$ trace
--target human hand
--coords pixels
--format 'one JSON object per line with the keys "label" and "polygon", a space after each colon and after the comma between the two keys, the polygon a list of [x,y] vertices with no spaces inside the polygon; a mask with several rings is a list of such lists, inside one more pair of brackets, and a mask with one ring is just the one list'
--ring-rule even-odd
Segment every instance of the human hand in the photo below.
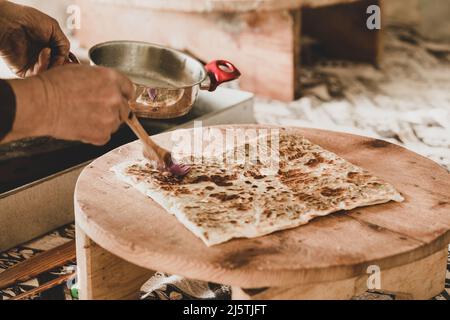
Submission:
{"label": "human hand", "polygon": [[33,8],[5,1],[0,0],[0,57],[4,59],[12,71],[20,77],[28,77],[44,71],[50,68],[64,64],[67,59],[70,48],[70,43],[62,31],[57,21],[45,14]]}
{"label": "human hand", "polygon": [[103,145],[109,141],[112,133],[116,131],[121,123],[128,117],[130,111],[128,102],[134,98],[134,86],[128,78],[113,69],[76,65],[62,66],[27,79],[10,81],[16,95],[17,103],[16,119],[13,127],[14,139],[29,136],[51,136],[59,139],[76,140],[97,145]]}

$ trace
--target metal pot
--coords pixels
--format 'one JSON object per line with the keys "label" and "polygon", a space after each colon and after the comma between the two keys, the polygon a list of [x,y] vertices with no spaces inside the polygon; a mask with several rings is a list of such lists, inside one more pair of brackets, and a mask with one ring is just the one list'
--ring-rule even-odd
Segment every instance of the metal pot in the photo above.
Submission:
{"label": "metal pot", "polygon": [[198,90],[205,90],[214,91],[220,84],[239,78],[241,72],[230,62],[223,60],[214,61],[204,66],[197,60],[188,55],[176,50],[153,44],[134,41],[112,41],[96,45],[89,50],[89,56],[91,64],[113,68],[125,74],[134,82],[136,89],[136,100],[130,103],[131,109],[140,117],[156,119],[165,119],[178,117],[187,114],[191,109],[198,95]]}

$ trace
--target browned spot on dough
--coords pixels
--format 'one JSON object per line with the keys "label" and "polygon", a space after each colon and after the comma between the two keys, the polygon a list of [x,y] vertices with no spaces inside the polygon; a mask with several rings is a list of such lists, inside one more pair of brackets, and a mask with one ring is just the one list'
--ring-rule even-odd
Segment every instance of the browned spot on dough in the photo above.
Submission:
{"label": "browned spot on dough", "polygon": [[235,204],[230,207],[233,208],[239,211],[243,211],[250,210],[251,208],[250,206],[243,203],[237,203],[239,204]]}
{"label": "browned spot on dough", "polygon": [[191,192],[188,188],[182,187],[175,190],[175,195],[184,194],[191,194]]}
{"label": "browned spot on dough", "polygon": [[315,167],[321,163],[322,163],[326,160],[318,153],[315,153],[313,154],[315,158],[311,159],[307,162],[306,161],[305,165],[311,167]]}
{"label": "browned spot on dough", "polygon": [[383,230],[383,227],[380,226],[372,223],[366,223],[367,226],[372,229],[379,232]]}
{"label": "browned spot on dough", "polygon": [[233,180],[233,177],[229,176],[212,175],[211,178],[212,181],[218,186],[231,186],[234,184],[228,180]]}
{"label": "browned spot on dough", "polygon": [[224,193],[214,193],[216,194],[211,194],[210,197],[216,198],[222,201],[222,202],[231,200],[240,198],[238,197],[240,196],[236,194],[228,195]]}
{"label": "browned spot on dough", "polygon": [[201,175],[196,177],[191,181],[190,182],[190,183],[194,184],[202,182],[205,182],[210,180],[208,176],[205,175]]}
{"label": "browned spot on dough", "polygon": [[249,170],[244,173],[244,176],[249,177],[253,177],[255,179],[262,179],[266,177],[265,175],[260,174],[259,170]]}
{"label": "browned spot on dough", "polygon": [[359,173],[357,172],[349,172],[347,175],[348,178],[352,179],[356,177],[356,175],[357,177]]}
{"label": "browned spot on dough", "polygon": [[344,189],[342,188],[333,189],[328,187],[324,187],[321,192],[321,195],[328,197],[334,197],[342,195],[344,191]]}
{"label": "browned spot on dough", "polygon": [[306,166],[313,167],[317,166],[319,163],[319,162],[316,158],[312,158],[314,159],[311,159],[307,162],[305,164]]}

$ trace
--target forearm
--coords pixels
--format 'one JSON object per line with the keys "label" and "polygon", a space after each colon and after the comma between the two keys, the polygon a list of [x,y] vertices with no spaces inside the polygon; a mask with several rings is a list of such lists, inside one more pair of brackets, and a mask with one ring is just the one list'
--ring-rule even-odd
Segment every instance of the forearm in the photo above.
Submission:
{"label": "forearm", "polygon": [[[7,82],[13,92],[14,100],[14,116],[8,119],[8,123],[2,124],[8,131],[6,135],[0,136],[0,143],[5,143],[29,137],[45,136],[49,131],[46,126],[49,116],[46,111],[46,104],[45,87],[40,79],[34,76],[32,79],[22,80],[10,80]],[[0,104],[3,108],[3,103],[9,99],[8,96],[4,97],[0,95]]]}

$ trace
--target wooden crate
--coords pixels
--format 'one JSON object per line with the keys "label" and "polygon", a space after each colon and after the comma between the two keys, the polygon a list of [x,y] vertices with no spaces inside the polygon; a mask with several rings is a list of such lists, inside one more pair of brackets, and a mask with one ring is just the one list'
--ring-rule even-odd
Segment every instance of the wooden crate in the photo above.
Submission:
{"label": "wooden crate", "polygon": [[165,45],[188,52],[205,62],[219,58],[227,59],[235,63],[243,74],[240,83],[241,88],[260,95],[285,101],[290,101],[300,96],[299,70],[300,66],[301,29],[322,41],[327,51],[338,57],[374,62],[379,59],[380,47],[380,32],[366,30],[367,6],[371,4],[380,4],[380,0],[279,0],[275,1],[227,0],[172,0],[168,1],[156,0],[77,0],[82,12],[82,28],[76,32],[82,47],[88,47],[103,41],[123,39],[147,41]]}

